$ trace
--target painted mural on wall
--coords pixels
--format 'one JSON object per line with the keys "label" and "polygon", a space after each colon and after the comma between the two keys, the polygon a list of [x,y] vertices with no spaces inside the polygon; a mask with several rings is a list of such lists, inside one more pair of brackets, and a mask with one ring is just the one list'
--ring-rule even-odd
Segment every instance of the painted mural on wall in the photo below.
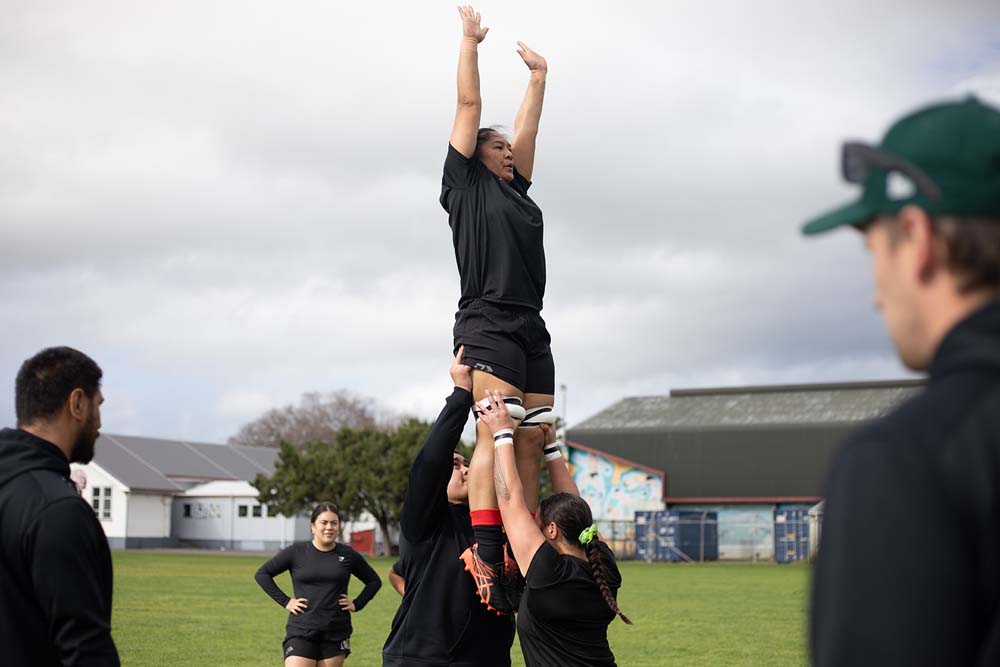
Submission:
{"label": "painted mural on wall", "polygon": [[595,519],[608,520],[633,520],[635,510],[664,510],[663,499],[664,480],[662,474],[630,465],[622,461],[570,445],[566,447],[571,472],[583,498],[589,503]]}

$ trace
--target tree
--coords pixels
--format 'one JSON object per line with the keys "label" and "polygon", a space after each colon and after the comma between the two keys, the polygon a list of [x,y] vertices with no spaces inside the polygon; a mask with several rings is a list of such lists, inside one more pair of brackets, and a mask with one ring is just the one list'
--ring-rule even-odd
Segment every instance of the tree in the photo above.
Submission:
{"label": "tree", "polygon": [[381,429],[370,427],[362,430],[344,429],[338,434],[338,446],[345,460],[349,462],[351,472],[347,480],[347,493],[357,500],[360,507],[372,515],[379,525],[386,540],[386,556],[392,536],[396,535],[407,488],[410,468],[430,429],[430,423],[411,418],[393,429]]}
{"label": "tree", "polygon": [[314,441],[305,443],[300,449],[286,441],[282,441],[274,472],[270,477],[258,473],[253,483],[259,492],[258,501],[268,505],[268,513],[294,516],[322,501],[330,501],[340,509],[345,520],[356,516],[361,510],[356,498],[345,492],[347,486],[348,467],[328,443]]}
{"label": "tree", "polygon": [[228,440],[229,444],[253,446],[276,447],[283,441],[302,448],[307,442],[322,443],[333,443],[339,430],[345,427],[362,428],[376,424],[376,418],[373,400],[342,390],[326,394],[315,392],[303,394],[298,406],[288,405],[270,410],[258,418],[242,426],[237,433]]}
{"label": "tree", "polygon": [[308,442],[300,449],[282,441],[273,476],[258,475],[253,483],[259,493],[260,502],[267,504],[269,512],[292,516],[321,501],[329,500],[340,508],[344,519],[353,519],[365,511],[371,514],[379,525],[385,538],[387,551],[392,536],[396,534],[407,486],[410,467],[430,429],[430,423],[411,418],[394,427],[366,426],[362,428],[341,428],[335,436],[336,443]]}

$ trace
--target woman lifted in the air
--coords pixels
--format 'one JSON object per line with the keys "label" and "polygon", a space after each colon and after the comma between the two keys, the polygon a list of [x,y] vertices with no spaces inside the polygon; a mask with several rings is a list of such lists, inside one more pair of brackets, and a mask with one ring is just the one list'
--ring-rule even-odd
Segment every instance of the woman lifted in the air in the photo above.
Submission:
{"label": "woman lifted in the air", "polygon": [[[440,202],[448,213],[461,283],[461,297],[454,327],[454,350],[464,345],[464,362],[473,368],[473,396],[479,406],[489,390],[499,391],[507,400],[511,415],[523,418],[515,440],[517,463],[529,509],[537,508],[542,434],[536,425],[553,421],[554,368],[549,335],[541,315],[546,276],[542,212],[528,194],[534,165],[536,138],[541,114],[547,71],[546,60],[519,41],[517,51],[530,71],[528,87],[515,120],[512,142],[493,128],[480,128],[482,105],[478,66],[478,48],[489,30],[481,26],[480,15],[467,5],[459,8],[463,30],[458,70],[458,94],[456,116],[444,168]],[[469,471],[469,502],[476,543],[463,557],[484,603],[504,614],[516,607],[517,589],[500,583],[520,579],[513,561],[505,557],[507,550],[493,484],[493,435],[483,424],[477,425],[477,443]]]}

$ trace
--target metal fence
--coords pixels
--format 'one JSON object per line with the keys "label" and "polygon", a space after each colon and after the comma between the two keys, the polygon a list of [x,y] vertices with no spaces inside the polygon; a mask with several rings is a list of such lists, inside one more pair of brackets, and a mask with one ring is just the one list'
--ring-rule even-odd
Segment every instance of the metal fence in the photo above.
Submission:
{"label": "metal fence", "polygon": [[685,517],[671,522],[669,531],[664,527],[642,530],[637,540],[635,521],[597,521],[601,536],[614,551],[618,559],[667,560],[678,562],[701,562],[707,560],[733,560],[785,563],[812,558],[818,545],[820,523],[816,517],[797,517],[793,519],[774,517],[740,521],[715,518],[700,513],[698,517]]}
{"label": "metal fence", "polygon": [[[821,516],[780,520],[780,516],[756,516],[741,520],[722,518],[709,518],[710,514],[699,512],[697,517],[687,517],[674,521],[671,525],[695,537],[684,541],[677,539],[677,534],[650,530],[643,531],[644,549],[638,549],[635,520],[596,520],[601,539],[609,545],[619,560],[667,560],[667,558],[656,558],[656,554],[670,554],[669,560],[680,562],[698,562],[715,559],[714,554],[716,544],[718,560],[737,560],[753,562],[775,562],[784,563],[811,558],[817,548]],[[375,554],[382,554],[383,543],[379,539],[374,546]]]}

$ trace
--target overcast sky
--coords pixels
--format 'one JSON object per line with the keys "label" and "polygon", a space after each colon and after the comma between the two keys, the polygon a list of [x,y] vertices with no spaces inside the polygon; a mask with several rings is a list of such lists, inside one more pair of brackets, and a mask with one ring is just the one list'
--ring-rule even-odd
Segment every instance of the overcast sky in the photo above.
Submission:
{"label": "overcast sky", "polygon": [[[441,2],[47,2],[0,0],[0,379],[0,422],[13,423],[13,380],[20,363],[43,347],[64,343],[88,352],[105,370],[104,432],[221,442],[265,409],[297,401],[302,392],[348,389],[376,398],[385,408],[433,418],[449,390],[451,331],[459,286],[446,214],[436,202],[453,114],[460,23],[453,4]],[[543,314],[552,333],[558,383],[568,385],[568,421],[576,423],[625,395],[661,394],[680,387],[894,378],[903,375],[870,302],[869,263],[858,237],[846,231],[807,241],[797,231],[804,219],[856,196],[838,177],[838,146],[846,138],[877,140],[894,117],[920,104],[969,92],[1000,102],[1000,3],[994,2],[600,2],[546,3],[508,0],[477,5],[491,30],[480,50],[484,124],[511,124],[528,76],[513,43],[520,38],[547,58],[550,69],[531,194],[545,213],[548,286]]]}

